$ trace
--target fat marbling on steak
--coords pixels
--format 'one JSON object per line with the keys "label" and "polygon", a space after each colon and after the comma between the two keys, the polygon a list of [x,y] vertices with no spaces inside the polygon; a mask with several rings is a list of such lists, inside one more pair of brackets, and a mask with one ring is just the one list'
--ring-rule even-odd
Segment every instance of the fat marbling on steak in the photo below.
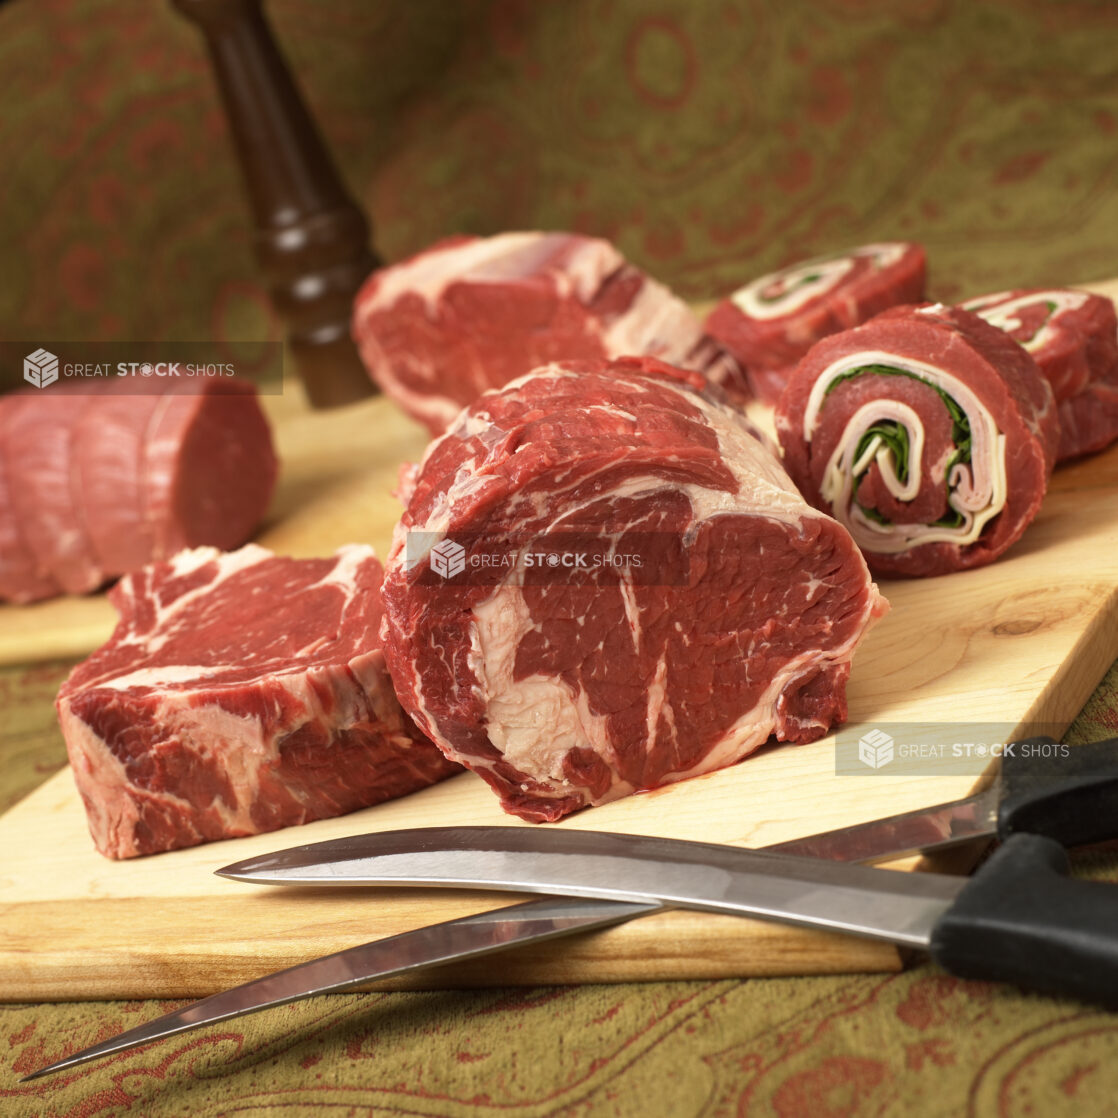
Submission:
{"label": "fat marbling on steak", "polygon": [[845,688],[853,652],[872,621],[887,608],[847,530],[803,501],[778,461],[736,410],[711,398],[700,377],[648,359],[550,364],[476,401],[429,450],[407,485],[406,508],[385,567],[385,653],[401,702],[444,753],[479,773],[497,792],[505,809],[529,821],[553,821],[574,810],[732,765],[770,738],[803,743],[819,738],[846,715]]}
{"label": "fat marbling on steak", "polygon": [[76,669],[60,690],[57,706],[73,772],[97,850],[111,858],[124,858],[261,832],[343,814],[414,791],[459,771],[414,726],[396,701],[376,637],[381,621],[381,566],[369,547],[348,546],[331,558],[290,560],[250,544],[230,554],[211,548],[190,549],[124,577],[109,594],[121,617],[111,640]]}
{"label": "fat marbling on steak", "polygon": [[413,257],[373,272],[355,299],[353,333],[371,378],[409,415],[427,425],[433,435],[441,434],[462,408],[488,389],[500,386],[542,364],[561,359],[595,359],[631,355],[651,355],[700,372],[730,392],[748,393],[736,362],[705,333],[699,320],[681,300],[625,259],[615,247],[603,239],[562,232],[511,232],[485,238],[461,236],[446,238]]}

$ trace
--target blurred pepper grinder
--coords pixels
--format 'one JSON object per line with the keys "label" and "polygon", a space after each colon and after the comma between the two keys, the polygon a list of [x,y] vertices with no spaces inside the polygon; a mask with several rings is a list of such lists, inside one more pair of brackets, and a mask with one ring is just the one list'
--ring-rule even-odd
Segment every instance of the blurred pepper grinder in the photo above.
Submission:
{"label": "blurred pepper grinder", "polygon": [[369,223],[345,188],[274,39],[259,0],[172,0],[173,6],[202,29],[244,177],[255,223],[254,245],[275,307],[287,325],[289,345],[311,404],[316,407],[334,407],[375,393],[348,332],[352,303],[357,287],[380,262],[371,249]]}

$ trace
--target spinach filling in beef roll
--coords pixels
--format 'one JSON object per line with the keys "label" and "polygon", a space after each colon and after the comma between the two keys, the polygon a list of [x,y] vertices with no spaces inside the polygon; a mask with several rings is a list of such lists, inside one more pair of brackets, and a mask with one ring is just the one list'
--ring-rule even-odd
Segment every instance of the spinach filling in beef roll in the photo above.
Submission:
{"label": "spinach filling in beef roll", "polygon": [[792,377],[777,409],[776,424],[788,471],[807,499],[848,528],[875,573],[898,576],[932,575],[982,565],[995,559],[1021,537],[1040,506],[1054,462],[1059,430],[1052,390],[1030,356],[1006,335],[970,312],[937,304],[890,309],[860,327],[826,338],[811,349]]}

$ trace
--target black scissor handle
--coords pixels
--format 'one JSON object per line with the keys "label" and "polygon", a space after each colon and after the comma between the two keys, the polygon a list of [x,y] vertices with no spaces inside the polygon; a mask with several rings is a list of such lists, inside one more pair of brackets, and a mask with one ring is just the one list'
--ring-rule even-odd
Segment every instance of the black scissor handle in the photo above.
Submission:
{"label": "black scissor handle", "polygon": [[1016,833],[1043,834],[1067,847],[1118,839],[1118,738],[1075,746],[1063,746],[1048,737],[1035,737],[1016,742],[1002,756],[1000,773],[1001,791],[998,813],[998,834],[1003,840]]}
{"label": "black scissor handle", "polygon": [[1053,840],[1028,833],[1011,836],[976,873],[935,927],[929,947],[934,960],[958,977],[1005,981],[1039,992],[1071,997],[1110,1008],[1118,1008],[1118,889],[1112,884],[1070,879],[1066,850]]}

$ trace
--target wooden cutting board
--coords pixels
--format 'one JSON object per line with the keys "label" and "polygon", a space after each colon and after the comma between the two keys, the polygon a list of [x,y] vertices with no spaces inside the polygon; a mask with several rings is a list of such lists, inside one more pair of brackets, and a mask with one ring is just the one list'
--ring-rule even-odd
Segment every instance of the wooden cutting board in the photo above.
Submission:
{"label": "wooden cutting board", "polygon": [[[235,860],[298,843],[400,826],[511,824],[481,781],[468,773],[404,799],[339,819],[122,863],[95,854],[70,773],[62,771],[0,819],[0,1000],[200,996],[327,952],[520,899],[503,894],[425,890],[317,891],[245,886],[215,878],[212,871]],[[850,719],[855,728],[893,722],[979,722],[1066,727],[1118,654],[1118,453],[1116,449],[1058,471],[1041,513],[1020,544],[994,566],[935,579],[882,584],[893,609],[859,648],[849,686]],[[976,775],[836,775],[833,738],[806,746],[769,748],[729,770],[581,813],[556,826],[645,833],[759,846],[965,795],[980,778]],[[531,949],[427,973],[410,986],[623,981],[898,969],[901,959],[889,946],[727,917],[674,911]],[[290,395],[269,400],[286,474],[262,543],[291,554],[322,554],[345,542],[363,539],[384,550],[398,511],[389,491],[399,462],[422,452],[424,436],[382,399],[331,413],[310,414]],[[85,651],[111,628],[111,612],[99,598],[0,611],[3,655],[23,660]]]}

